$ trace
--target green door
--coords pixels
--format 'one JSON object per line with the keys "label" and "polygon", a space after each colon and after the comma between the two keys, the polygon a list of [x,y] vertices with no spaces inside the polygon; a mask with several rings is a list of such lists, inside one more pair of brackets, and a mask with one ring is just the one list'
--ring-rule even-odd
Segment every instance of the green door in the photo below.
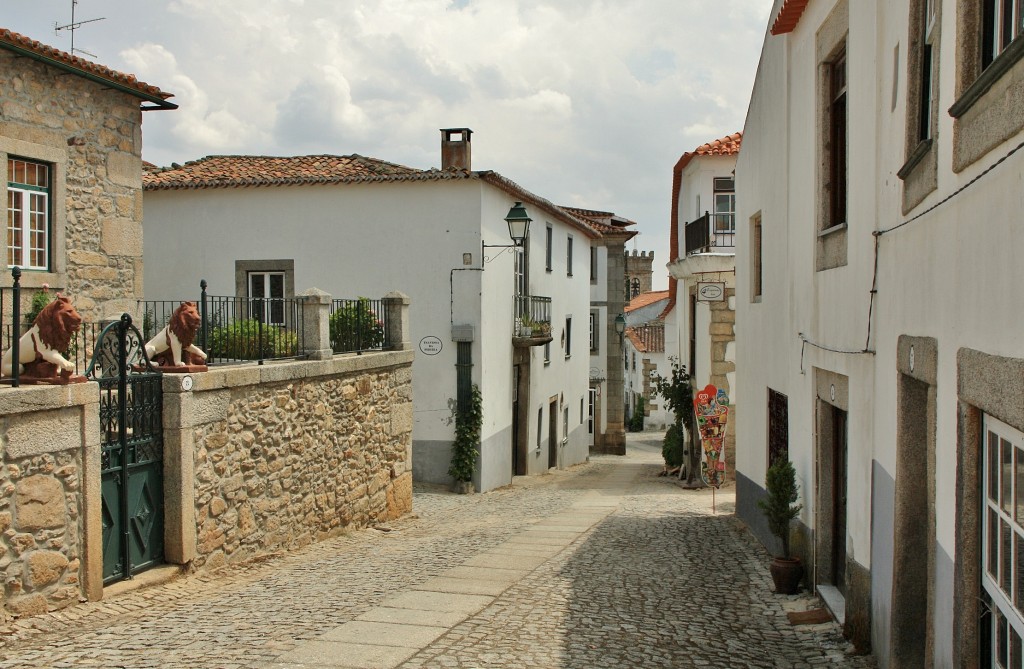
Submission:
{"label": "green door", "polygon": [[120,321],[105,327],[98,341],[88,373],[100,385],[101,470],[104,582],[108,583],[129,578],[139,571],[163,561],[162,391],[160,373],[152,368],[144,353],[144,342],[137,328],[132,325],[130,315],[124,314]]}

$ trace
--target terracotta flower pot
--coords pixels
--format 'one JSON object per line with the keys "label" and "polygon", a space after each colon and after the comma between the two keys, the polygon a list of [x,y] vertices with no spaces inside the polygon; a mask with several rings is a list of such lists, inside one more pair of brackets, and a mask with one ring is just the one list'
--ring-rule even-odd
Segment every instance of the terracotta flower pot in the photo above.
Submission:
{"label": "terracotta flower pot", "polygon": [[800,558],[791,558],[775,557],[769,567],[775,587],[776,594],[796,594],[804,571]]}

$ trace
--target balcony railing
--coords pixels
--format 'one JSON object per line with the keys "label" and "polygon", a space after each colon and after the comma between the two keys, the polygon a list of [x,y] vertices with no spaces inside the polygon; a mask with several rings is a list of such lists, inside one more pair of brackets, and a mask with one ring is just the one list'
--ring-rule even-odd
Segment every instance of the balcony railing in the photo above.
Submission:
{"label": "balcony railing", "polygon": [[700,253],[710,253],[718,250],[733,249],[735,245],[735,219],[734,214],[713,214],[706,212],[703,216],[685,225],[685,247],[687,256]]}
{"label": "balcony railing", "polygon": [[529,339],[538,340],[540,344],[551,340],[551,298],[531,295],[515,295],[514,300],[513,337],[519,339]]}

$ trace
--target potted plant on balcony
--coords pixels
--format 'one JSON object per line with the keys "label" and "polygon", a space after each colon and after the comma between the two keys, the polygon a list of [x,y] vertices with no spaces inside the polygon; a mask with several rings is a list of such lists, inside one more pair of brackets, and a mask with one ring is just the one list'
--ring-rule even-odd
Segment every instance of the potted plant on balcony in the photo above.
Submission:
{"label": "potted plant on balcony", "polygon": [[777,594],[796,594],[803,574],[803,567],[800,558],[790,556],[790,537],[791,523],[801,510],[803,505],[795,503],[799,493],[794,467],[788,459],[781,459],[769,468],[766,475],[767,496],[757,502],[766,517],[770,530],[781,541],[783,552],[782,556],[775,556],[770,566],[770,570]]}

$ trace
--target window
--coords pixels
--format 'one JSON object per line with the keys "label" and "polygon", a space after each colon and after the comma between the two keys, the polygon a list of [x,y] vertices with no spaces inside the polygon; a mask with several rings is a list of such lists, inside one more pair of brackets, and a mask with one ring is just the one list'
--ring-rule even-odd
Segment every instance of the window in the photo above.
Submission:
{"label": "window", "polygon": [[573,276],[573,238],[570,234],[568,237],[567,235],[566,258],[567,276]]}
{"label": "window", "polygon": [[1021,641],[1024,636],[1024,434],[986,414],[984,421],[983,491],[982,546],[982,587],[992,610],[987,640],[993,660],[998,661],[998,666],[1019,669],[1024,666]]}
{"label": "window", "polygon": [[[1024,106],[1014,94],[1024,73],[1024,39],[1018,39],[1024,30],[1024,3],[1019,0],[956,0],[955,5],[957,16],[955,40],[949,40],[957,51],[955,59],[956,100],[947,112],[954,118],[953,147],[953,171],[959,173],[1004,142],[1013,138],[1024,129]],[[940,16],[945,3],[936,3],[936,11]]]}
{"label": "window", "polygon": [[591,283],[597,283],[598,263],[598,248],[595,246],[590,246],[590,279]]}
{"label": "window", "polygon": [[51,170],[49,165],[11,157],[8,161],[8,188],[7,267],[19,266],[25,269],[44,270],[49,269]]}
{"label": "window", "polygon": [[847,80],[846,54],[844,49],[829,66],[829,85],[830,97],[828,113],[829,133],[828,190],[828,216],[824,227],[829,228],[844,224],[847,220]]}
{"label": "window", "polygon": [[770,467],[780,460],[788,459],[788,396],[768,388],[768,466]]}
{"label": "window", "polygon": [[636,354],[634,351],[632,354],[632,371],[635,372],[636,370]]}
{"label": "window", "polygon": [[762,263],[762,232],[761,213],[759,212],[752,217],[750,223],[751,234],[750,235],[750,242],[751,246],[750,253],[752,265],[751,270],[751,293],[752,301],[760,301],[762,294],[763,286]]}
{"label": "window", "polygon": [[551,225],[547,225],[546,230],[545,267],[548,272],[552,271],[553,247],[553,230]]}
{"label": "window", "polygon": [[733,233],[735,229],[734,217],[735,211],[735,180],[731,177],[715,177],[713,181],[714,197],[714,233]]}
{"label": "window", "polygon": [[538,410],[537,426],[536,443],[536,449],[539,451],[542,445],[543,423],[543,405]]}
{"label": "window", "polygon": [[938,105],[939,23],[939,4],[934,0],[912,0],[909,4],[908,32],[906,137],[905,148],[906,161],[896,174],[903,182],[903,211],[907,212],[922,202],[938,186],[938,169],[937,148],[933,147],[938,127]]}
{"label": "window", "polygon": [[565,357],[568,358],[571,356],[572,348],[572,318],[567,316],[565,323]]}
{"label": "window", "polygon": [[[1024,13],[1024,0],[983,0],[981,48],[982,60],[981,65],[984,70],[1022,33]],[[935,0],[929,0],[930,5]]]}
{"label": "window", "polygon": [[599,345],[599,337],[600,315],[598,311],[592,311],[589,316],[589,336],[590,350],[594,352],[598,351]]}
{"label": "window", "polygon": [[251,316],[267,324],[280,325],[285,325],[284,312],[284,272],[250,272],[248,278],[250,309]]}
{"label": "window", "polygon": [[545,365],[550,364],[550,342],[544,343],[543,352],[543,360]]}
{"label": "window", "polygon": [[288,307],[283,300],[294,298],[294,261],[289,259],[275,260],[235,260],[235,294],[238,298],[246,300],[249,318],[261,318],[265,324],[290,325],[297,316],[293,309]]}
{"label": "window", "polygon": [[513,249],[514,257],[514,287],[516,296],[522,296],[528,294],[527,286],[526,257],[525,249],[521,247],[517,247]]}
{"label": "window", "polygon": [[639,278],[632,278],[630,285],[630,298],[635,297],[639,295],[641,291],[640,281]]}

